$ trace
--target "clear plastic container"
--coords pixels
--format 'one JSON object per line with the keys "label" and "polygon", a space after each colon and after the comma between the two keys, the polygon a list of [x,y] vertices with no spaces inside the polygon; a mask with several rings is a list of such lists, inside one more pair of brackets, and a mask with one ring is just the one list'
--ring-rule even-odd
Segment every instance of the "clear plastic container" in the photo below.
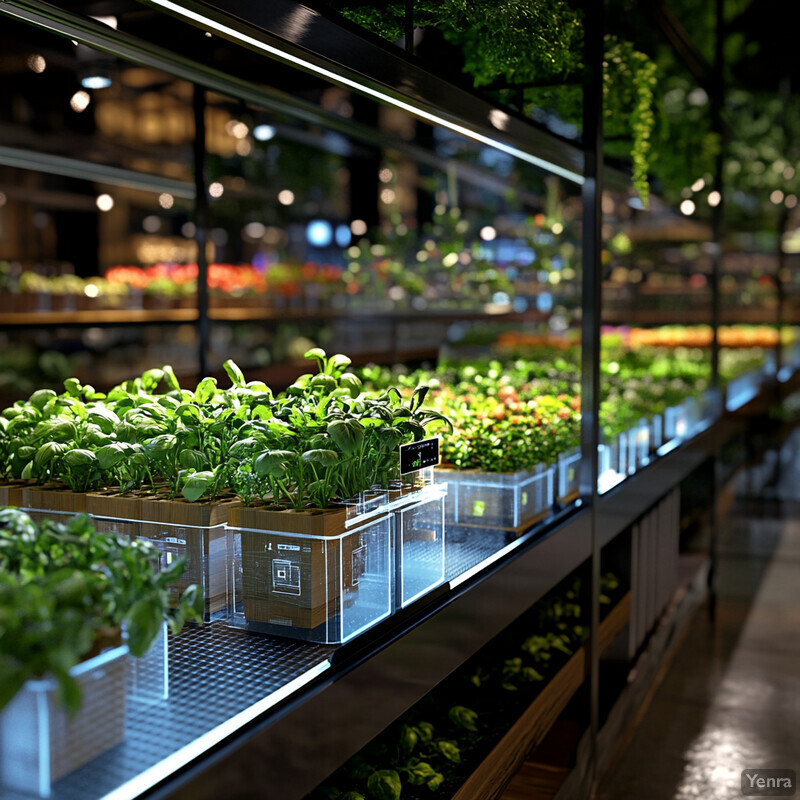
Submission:
{"label": "clear plastic container", "polygon": [[106,651],[74,667],[70,672],[80,686],[82,697],[81,707],[75,715],[69,716],[56,699],[56,682],[52,679],[29,680],[0,714],[0,783],[10,789],[42,797],[49,797],[53,783],[123,742],[125,730],[126,689],[128,669],[128,647],[121,646]]}
{"label": "clear plastic container", "polygon": [[227,532],[232,592],[229,621],[234,627],[326,643],[344,643],[443,583],[445,566],[445,535],[444,506],[448,485],[433,484],[433,468],[414,473],[414,478],[364,492],[338,509],[295,511],[241,507],[232,513]]}
{"label": "clear plastic container", "polygon": [[235,501],[224,501],[209,503],[189,503],[179,500],[143,499],[141,505],[141,523],[138,536],[154,545],[160,553],[161,566],[165,568],[181,556],[186,558],[186,567],[180,579],[170,590],[176,601],[189,584],[197,584],[203,588],[205,600],[205,615],[208,620],[227,618],[230,574],[225,527],[230,509],[240,505]]}
{"label": "clear plastic container", "polygon": [[396,570],[396,607],[403,608],[441,584],[445,575],[445,499],[448,489],[448,484],[434,484],[426,487],[410,497],[408,504],[396,508],[392,513],[394,531]]}
{"label": "clear plastic container", "polygon": [[446,481],[449,486],[446,508],[446,519],[448,523],[494,527],[515,530],[530,525],[547,515],[554,501],[555,468],[540,466],[535,469],[513,473],[489,473],[474,471],[441,470],[437,473],[440,481]]}
{"label": "clear plastic container", "polygon": [[667,408],[664,413],[664,439],[666,443],[676,439],[681,441],[690,437],[695,427],[697,420],[697,402],[695,398],[689,397],[677,406]]}
{"label": "clear plastic container", "polygon": [[732,411],[736,410],[751,401],[759,392],[763,379],[765,373],[763,367],[750,371],[733,379],[727,384],[726,391],[726,400],[725,402],[727,410]]}
{"label": "clear plastic container", "polygon": [[128,688],[128,699],[137,703],[151,704],[161,702],[169,698],[168,643],[168,634],[167,623],[163,622],[160,631],[147,653],[141,658],[130,657]]}
{"label": "clear plastic container", "polygon": [[633,474],[640,468],[648,463],[650,458],[650,426],[647,420],[642,418],[637,424],[627,432],[628,453],[627,458],[627,466],[629,474]]}
{"label": "clear plastic container", "polygon": [[557,481],[556,498],[558,502],[567,503],[577,498],[580,485],[580,472],[581,452],[579,447],[559,454],[556,465]]}
{"label": "clear plastic container", "polygon": [[649,424],[650,434],[650,450],[652,454],[664,443],[664,422],[663,418],[660,414],[656,414],[651,419]]}
{"label": "clear plastic container", "polygon": [[227,616],[228,586],[229,575],[225,523],[211,526],[195,526],[158,522],[141,521],[139,537],[151,543],[160,552],[160,564],[163,569],[169,566],[178,558],[185,557],[187,561],[186,567],[180,579],[169,588],[176,602],[185,589],[191,584],[199,584],[203,589],[205,600],[205,617],[210,620]]}
{"label": "clear plastic container", "polygon": [[[258,509],[245,509],[239,518],[241,524],[228,526],[227,534],[232,566],[232,594],[229,621],[234,627],[326,643],[346,642],[391,614],[393,609],[392,584],[392,520],[389,512],[378,513],[348,526],[347,510],[315,515],[298,512],[262,511]],[[296,523],[297,531],[281,530]]]}
{"label": "clear plastic container", "polygon": [[722,414],[724,407],[723,396],[721,390],[712,388],[704,391],[698,400],[698,421],[705,427],[717,420]]}

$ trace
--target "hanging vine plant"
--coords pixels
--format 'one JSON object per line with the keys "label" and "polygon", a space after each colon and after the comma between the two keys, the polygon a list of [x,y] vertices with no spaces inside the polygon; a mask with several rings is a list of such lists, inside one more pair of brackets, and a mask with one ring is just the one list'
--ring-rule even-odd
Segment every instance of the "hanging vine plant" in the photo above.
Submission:
{"label": "hanging vine plant", "polygon": [[[583,28],[580,13],[563,0],[414,0],[414,27],[438,29],[447,40],[461,48],[464,59],[463,70],[472,76],[475,86],[496,89],[505,101],[522,92],[525,113],[533,114],[535,106],[553,112],[565,123],[579,124],[581,119],[581,91],[578,83],[583,65]],[[633,167],[633,185],[646,206],[649,193],[648,178],[652,132],[656,122],[653,109],[656,66],[645,54],[638,51],[628,42],[607,36],[604,70],[604,95],[606,126],[609,136],[623,137],[631,142],[630,155]],[[363,2],[359,0],[340,0],[335,4],[344,16],[381,37],[394,41],[403,37],[405,2]]]}

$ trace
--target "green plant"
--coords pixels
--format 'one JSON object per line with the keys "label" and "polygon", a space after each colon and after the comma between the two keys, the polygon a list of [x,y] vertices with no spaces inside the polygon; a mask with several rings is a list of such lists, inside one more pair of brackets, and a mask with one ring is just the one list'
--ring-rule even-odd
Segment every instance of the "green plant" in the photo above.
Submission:
{"label": "green plant", "polygon": [[[417,27],[437,27],[450,42],[461,47],[464,55],[464,71],[471,75],[476,86],[497,89],[503,101],[510,101],[522,90],[526,113],[535,116],[535,107],[555,113],[567,123],[580,124],[581,90],[575,83],[583,68],[583,22],[581,13],[564,0],[504,0],[499,4],[490,0],[467,2],[463,0],[415,0],[413,21]],[[605,42],[604,75],[604,113],[609,135],[631,140],[630,155],[633,167],[633,184],[646,206],[648,201],[651,139],[656,120],[653,109],[657,67],[653,61],[629,42],[607,35]],[[340,4],[344,15],[384,38],[395,40],[403,35],[405,4],[396,2],[380,4],[352,0]]]}
{"label": "green plant", "polygon": [[301,375],[272,406],[268,414],[238,428],[236,441],[231,448],[238,465],[231,477],[233,488],[246,503],[269,498],[273,505],[300,509],[308,506],[326,508],[336,501],[346,500],[376,486],[385,488],[399,476],[398,448],[401,443],[422,439],[429,425],[436,422],[449,425],[449,421],[439,412],[423,408],[428,387],[418,387],[405,403],[398,390],[390,390],[371,397],[361,395],[361,381],[353,373],[345,372],[351,360],[340,354],[328,357],[324,350],[314,347],[305,354],[306,359],[317,363],[318,372]]}
{"label": "green plant", "polygon": [[188,619],[201,623],[204,605],[201,589],[194,584],[185,590],[175,610],[171,612],[167,588],[181,576],[186,562],[181,558],[163,570],[158,571],[159,552],[148,542],[98,533],[86,515],[77,516],[64,524],[46,520],[36,525],[27,514],[15,509],[2,509],[0,513],[0,702],[2,709],[28,679],[52,673],[58,684],[58,697],[72,713],[80,704],[79,688],[69,670],[90,652],[97,636],[109,628],[122,627],[132,655],[145,655],[166,619],[173,634],[181,630]]}
{"label": "green plant", "polygon": [[[362,800],[379,798],[413,800],[455,796],[466,778],[519,718],[520,714],[583,644],[587,638],[586,611],[580,604],[581,581],[576,577],[566,581],[542,599],[508,630],[496,638],[347,762],[310,795],[310,800]],[[618,579],[609,572],[601,576],[601,588],[608,593],[607,600],[617,599],[620,587]]]}

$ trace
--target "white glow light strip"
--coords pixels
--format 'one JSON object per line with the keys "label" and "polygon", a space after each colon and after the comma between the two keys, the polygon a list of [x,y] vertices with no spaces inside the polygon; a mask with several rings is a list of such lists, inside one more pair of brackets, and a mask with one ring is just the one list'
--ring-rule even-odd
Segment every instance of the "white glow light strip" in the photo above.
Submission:
{"label": "white glow light strip", "polygon": [[526,538],[525,536],[510,543],[489,557],[449,582],[451,590],[455,588],[514,550],[519,548]]}
{"label": "white glow light strip", "polygon": [[126,783],[104,796],[101,800],[131,800],[173,774],[249,723],[329,669],[332,664],[327,660],[318,664],[288,683],[218,726],[199,736],[194,741],[178,750]]}
{"label": "white glow light strip", "polygon": [[544,160],[513,146],[500,142],[432,113],[419,109],[412,104],[399,99],[379,90],[372,88],[272,46],[203,15],[181,6],[171,0],[149,0],[154,4],[172,11],[178,15],[192,19],[207,28],[225,36],[252,46],[257,49],[311,71],[333,82],[350,88],[384,102],[395,106],[435,124],[494,148],[581,185],[584,183],[584,177],[577,173]]}

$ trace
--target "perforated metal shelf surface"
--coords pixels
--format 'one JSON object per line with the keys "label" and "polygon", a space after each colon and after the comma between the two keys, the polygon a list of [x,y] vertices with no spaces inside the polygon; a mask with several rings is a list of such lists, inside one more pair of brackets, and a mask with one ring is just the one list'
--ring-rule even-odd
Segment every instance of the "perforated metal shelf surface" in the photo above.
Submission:
{"label": "perforated metal shelf surface", "polygon": [[[154,783],[154,777],[165,778],[189,760],[186,748],[195,747],[195,755],[202,755],[204,735],[223,737],[221,726],[230,725],[230,720],[259,704],[263,704],[279,690],[315,671],[322,671],[336,648],[289,639],[250,633],[216,622],[200,627],[191,627],[169,641],[169,700],[149,703],[128,702],[125,742],[53,785],[52,800],[97,800],[110,796],[117,800],[136,797]],[[450,581],[489,558],[509,542],[509,535],[499,530],[446,526],[445,580]],[[30,796],[16,793],[0,787],[0,800],[30,800]],[[235,732],[232,725],[225,735]]]}
{"label": "perforated metal shelf surface", "polygon": [[514,539],[513,535],[503,530],[486,528],[468,527],[448,524],[446,531],[445,566],[445,580],[452,581],[464,573],[480,564],[484,560],[492,556]]}
{"label": "perforated metal shelf surface", "polygon": [[[214,729],[328,660],[333,648],[231,629],[218,622],[188,629],[169,642],[170,692],[168,700],[154,703],[128,702],[125,742],[53,785],[52,800],[97,800],[118,789],[115,798],[134,797],[148,787],[138,777]],[[0,788],[2,800],[30,800],[30,795],[22,795]],[[180,755],[169,769],[179,768]]]}

